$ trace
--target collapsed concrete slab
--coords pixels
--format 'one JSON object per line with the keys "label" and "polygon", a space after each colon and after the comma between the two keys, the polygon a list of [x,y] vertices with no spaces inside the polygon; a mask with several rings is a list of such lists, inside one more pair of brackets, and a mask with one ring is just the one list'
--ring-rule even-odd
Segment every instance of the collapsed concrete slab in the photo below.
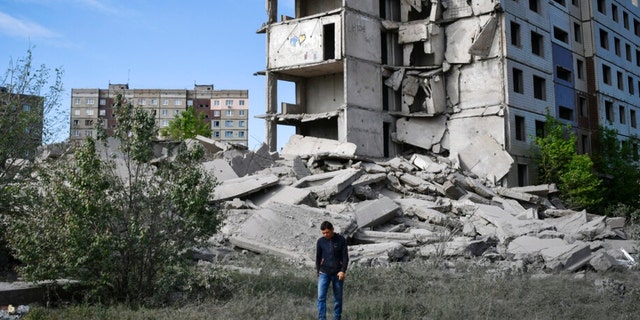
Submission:
{"label": "collapsed concrete slab", "polygon": [[231,166],[238,176],[241,177],[254,173],[263,169],[268,168],[274,165],[274,161],[267,145],[263,143],[257,151],[253,152],[247,152],[242,156],[234,157],[231,162]]}
{"label": "collapsed concrete slab", "polygon": [[372,266],[387,265],[391,262],[397,261],[401,261],[409,254],[407,249],[402,244],[395,242],[388,242],[386,243],[381,243],[357,245],[349,246],[349,251],[350,263],[353,264],[365,266]]}
{"label": "collapsed concrete slab", "polygon": [[314,260],[315,246],[317,239],[321,236],[320,225],[324,220],[331,220],[336,232],[343,233],[348,237],[354,228],[354,223],[350,216],[330,212],[323,210],[302,206],[287,205],[278,203],[272,203],[266,208],[250,211],[250,216],[239,225],[232,229],[227,230],[229,234],[229,241],[235,246],[260,253],[265,253],[301,261],[308,264],[312,264]]}
{"label": "collapsed concrete slab", "polygon": [[462,168],[488,180],[493,181],[498,181],[505,177],[509,171],[514,161],[512,157],[492,138],[487,135],[482,136],[470,137],[469,143],[465,149],[459,153],[459,158]]}
{"label": "collapsed concrete slab", "polygon": [[396,122],[397,130],[396,139],[401,142],[407,143],[430,151],[434,145],[439,144],[443,137],[446,129],[446,117],[442,116],[437,116],[432,118],[401,118]]}
{"label": "collapsed concrete slab", "polygon": [[202,166],[204,170],[214,176],[218,182],[227,181],[225,180],[235,179],[239,177],[231,167],[225,160],[221,159],[215,159],[215,160],[202,163]]}
{"label": "collapsed concrete slab", "polygon": [[213,201],[225,200],[248,195],[262,189],[278,184],[279,180],[277,176],[271,175],[264,175],[260,176],[250,176],[223,181],[223,182],[215,187],[212,197]]}
{"label": "collapsed concrete slab", "polygon": [[378,225],[393,218],[393,217],[400,208],[394,201],[386,197],[380,198],[380,199],[364,201],[357,205],[354,214],[357,224],[360,228],[364,228]]}
{"label": "collapsed concrete slab", "polygon": [[293,159],[296,157],[307,159],[312,156],[329,156],[341,158],[354,158],[357,146],[355,144],[346,142],[340,142],[335,140],[310,137],[306,137],[299,135],[292,135],[288,143],[283,148],[280,155],[286,159]]}
{"label": "collapsed concrete slab", "polygon": [[293,205],[305,204],[311,207],[316,207],[317,204],[310,190],[297,188],[284,185],[277,185],[267,189],[265,189],[261,192],[257,192],[252,195],[250,199],[256,206],[265,207],[274,202]]}
{"label": "collapsed concrete slab", "polygon": [[292,185],[292,187],[308,189],[320,200],[325,200],[334,195],[338,194],[346,188],[350,186],[352,182],[358,178],[362,172],[352,168],[338,171],[329,172],[321,174],[312,175],[302,178]]}

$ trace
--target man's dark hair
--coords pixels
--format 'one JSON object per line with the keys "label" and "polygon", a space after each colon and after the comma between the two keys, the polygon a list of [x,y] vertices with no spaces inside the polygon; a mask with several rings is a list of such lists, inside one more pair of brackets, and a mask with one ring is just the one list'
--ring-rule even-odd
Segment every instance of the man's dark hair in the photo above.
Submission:
{"label": "man's dark hair", "polygon": [[333,224],[328,221],[323,221],[320,226],[320,230],[324,230],[331,229],[332,231],[333,227]]}

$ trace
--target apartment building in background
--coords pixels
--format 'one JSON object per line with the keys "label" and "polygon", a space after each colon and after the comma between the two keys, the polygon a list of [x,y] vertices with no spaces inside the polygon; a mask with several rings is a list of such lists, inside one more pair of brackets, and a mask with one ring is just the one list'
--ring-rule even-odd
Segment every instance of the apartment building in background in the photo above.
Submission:
{"label": "apartment building in background", "polygon": [[248,140],[248,123],[249,103],[248,90],[214,90],[214,85],[195,85],[193,90],[177,89],[130,89],[128,84],[109,84],[108,89],[72,89],[71,100],[71,107],[70,140],[81,140],[88,136],[96,137],[96,124],[101,123],[109,136],[117,125],[117,120],[113,112],[113,104],[118,94],[122,94],[128,101],[153,113],[159,128],[168,126],[171,120],[189,107],[193,107],[197,113],[204,114],[205,119],[211,128],[211,138],[217,140],[239,144],[247,146]]}
{"label": "apartment building in background", "polygon": [[[3,151],[4,155],[11,158],[16,158],[34,160],[37,149],[43,142],[44,118],[44,105],[45,101],[43,97],[35,95],[17,93],[6,87],[0,87],[0,114],[3,118],[1,122],[2,132],[2,139],[11,143],[3,145],[7,146],[11,144],[11,148]],[[0,159],[4,161],[8,159]]]}
{"label": "apartment building in background", "polygon": [[[536,170],[532,155],[532,140],[543,134],[547,113],[573,127],[578,138],[578,151],[585,153],[597,152],[597,133],[599,125],[617,129],[621,142],[640,134],[637,121],[640,103],[640,10],[637,0],[419,0],[341,0],[295,1],[294,16],[279,15],[277,0],[266,0],[267,22],[257,31],[266,35],[267,50],[266,81],[266,113],[257,117],[266,120],[266,142],[272,151],[276,151],[278,126],[293,126],[299,135],[331,139],[355,144],[357,156],[385,158],[426,150],[447,157],[464,169],[503,186],[520,186],[536,183]],[[281,101],[283,82],[294,84],[296,101]]]}

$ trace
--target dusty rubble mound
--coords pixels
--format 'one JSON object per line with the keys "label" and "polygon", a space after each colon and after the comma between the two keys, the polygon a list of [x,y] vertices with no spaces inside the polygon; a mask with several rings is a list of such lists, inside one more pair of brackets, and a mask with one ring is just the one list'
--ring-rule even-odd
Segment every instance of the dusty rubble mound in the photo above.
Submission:
{"label": "dusty rubble mound", "polygon": [[[459,169],[449,158],[419,154],[379,161],[356,158],[354,144],[295,135],[279,154],[269,153],[265,144],[256,151],[229,149],[217,151],[213,160],[202,163],[220,182],[211,199],[221,203],[227,216],[222,232],[223,241],[236,247],[260,253],[274,255],[312,264],[316,238],[320,235],[319,226],[323,220],[330,220],[338,231],[348,238],[351,263],[365,265],[384,265],[390,262],[421,258],[466,258],[481,257],[488,261],[515,265],[519,268],[536,267],[556,271],[574,271],[587,266],[601,272],[620,265],[629,265],[637,251],[636,241],[628,240],[624,232],[625,220],[565,209],[557,198],[558,191],[553,184],[511,188],[500,187]],[[199,136],[198,141],[205,145],[212,142]]]}

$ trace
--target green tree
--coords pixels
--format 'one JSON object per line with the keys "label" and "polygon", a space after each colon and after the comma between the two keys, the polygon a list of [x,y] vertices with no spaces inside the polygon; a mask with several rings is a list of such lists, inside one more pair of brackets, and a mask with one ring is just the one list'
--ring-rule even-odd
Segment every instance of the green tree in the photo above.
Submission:
{"label": "green tree", "polygon": [[613,129],[601,127],[599,131],[600,152],[594,156],[594,163],[597,171],[603,178],[603,196],[604,200],[601,205],[604,211],[608,211],[608,207],[616,206],[620,205],[640,208],[640,169],[637,157],[633,148],[633,144],[637,145],[639,141],[637,137],[631,137],[629,140],[622,142],[618,139],[618,132]]}
{"label": "green tree", "polygon": [[191,138],[194,138],[198,135],[209,137],[211,136],[211,132],[210,127],[205,118],[204,114],[196,112],[194,108],[191,106],[187,108],[187,110],[182,112],[169,122],[168,126],[160,130],[161,135],[179,141]]}
{"label": "green tree", "polygon": [[216,230],[220,222],[220,213],[208,200],[215,183],[198,165],[205,152],[201,146],[188,147],[182,142],[174,160],[151,164],[153,157],[153,141],[157,131],[153,116],[143,109],[124,102],[120,94],[113,107],[118,124],[113,138],[107,138],[102,134],[95,140],[88,138],[72,155],[43,164],[34,178],[20,185],[23,195],[20,199],[19,214],[9,227],[9,244],[22,264],[20,272],[28,280],[48,280],[66,277],[79,280],[92,290],[88,296],[103,302],[113,300],[133,304],[159,302],[172,290],[185,283],[194,270],[190,266],[190,249],[202,245]]}
{"label": "green tree", "polygon": [[535,137],[535,145],[537,149],[535,158],[539,173],[540,183],[555,183],[561,192],[562,198],[569,207],[575,209],[592,208],[602,201],[600,191],[601,180],[595,175],[591,158],[586,155],[579,155],[576,150],[576,136],[572,131],[570,125],[564,126],[556,119],[547,114],[545,126],[545,137]]}
{"label": "green tree", "polygon": [[3,221],[10,221],[12,214],[11,210],[14,196],[20,189],[16,187],[15,180],[22,176],[28,176],[31,166],[25,165],[25,160],[34,160],[37,148],[43,144],[56,140],[61,128],[66,128],[68,123],[65,119],[66,112],[61,111],[60,98],[63,91],[61,78],[63,73],[60,68],[52,70],[44,65],[34,66],[32,51],[28,50],[26,56],[15,60],[11,59],[3,76],[0,76],[0,203],[0,275],[6,266],[9,256],[6,249],[4,225]]}

